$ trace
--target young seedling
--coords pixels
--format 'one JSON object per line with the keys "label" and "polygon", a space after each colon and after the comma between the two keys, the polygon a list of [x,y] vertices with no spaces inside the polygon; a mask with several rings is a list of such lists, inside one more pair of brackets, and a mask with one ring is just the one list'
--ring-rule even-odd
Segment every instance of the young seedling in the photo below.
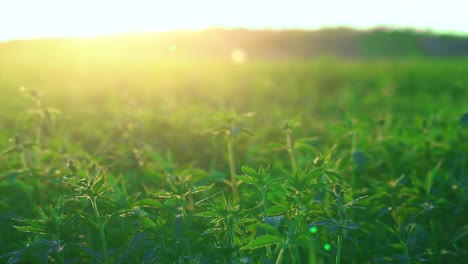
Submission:
{"label": "young seedling", "polygon": [[168,192],[164,193],[160,193],[156,195],[156,198],[165,199],[177,199],[177,204],[181,209],[181,214],[175,217],[181,219],[181,223],[183,224],[183,228],[182,233],[187,236],[184,240],[185,242],[185,249],[188,257],[192,255],[192,248],[188,234],[192,226],[191,219],[189,213],[189,209],[193,211],[193,195],[212,189],[213,185],[207,186],[195,186],[190,180],[191,176],[188,172],[184,172],[180,175],[175,175],[167,174]]}
{"label": "young seedling", "polygon": [[334,189],[334,193],[335,199],[333,203],[327,203],[335,210],[336,214],[336,218],[332,219],[320,220],[309,225],[312,226],[319,226],[324,225],[330,233],[335,234],[337,237],[336,264],[340,264],[341,260],[341,255],[343,240],[346,236],[347,230],[356,229],[360,228],[358,224],[352,223],[348,216],[347,210],[351,208],[359,208],[354,206],[357,202],[367,197],[367,195],[355,199],[349,202],[345,201],[344,192],[340,184],[335,184]]}
{"label": "young seedling", "polygon": [[[215,237],[216,242],[214,246],[219,249],[223,248],[227,250],[230,257],[229,262],[226,257],[224,263],[230,263],[235,262],[240,259],[241,255],[238,239],[239,234],[243,234],[245,229],[244,225],[252,222],[252,220],[247,217],[241,217],[240,205],[236,205],[230,200],[226,199],[224,192],[219,192],[196,203],[196,205],[202,205],[206,202],[210,202],[206,206],[206,210],[195,215],[199,217],[205,218],[211,226],[201,234],[204,236],[210,235]],[[217,198],[218,195],[222,197]]]}
{"label": "young seedling", "polygon": [[59,109],[51,107],[45,107],[41,99],[41,92],[36,89],[28,89],[22,86],[20,89],[21,92],[34,103],[34,107],[27,110],[28,118],[32,129],[35,130],[35,145],[41,146],[42,141],[44,133],[48,133],[52,131],[55,127],[56,120],[56,116],[61,113]]}
{"label": "young seedling", "polygon": [[283,132],[285,136],[286,144],[286,148],[291,163],[292,171],[294,174],[297,170],[297,163],[294,154],[294,149],[292,135],[294,130],[301,125],[300,119],[302,115],[299,115],[294,118],[290,120],[284,122],[283,127]]}
{"label": "young seedling", "polygon": [[13,252],[9,254],[11,257],[9,263],[15,263],[19,261],[38,261],[39,258],[44,264],[51,258],[61,264],[65,264],[64,255],[64,249],[66,245],[62,239],[62,234],[65,228],[71,224],[72,218],[63,214],[63,202],[61,198],[59,198],[56,207],[50,206],[48,213],[44,212],[41,208],[38,210],[39,216],[35,219],[15,219],[24,225],[14,227],[18,230],[24,232],[32,233],[36,235],[36,239],[21,250]]}
{"label": "young seedling", "polygon": [[24,142],[24,141],[20,136],[16,135],[14,135],[10,140],[13,144],[14,145],[6,149],[2,152],[0,153],[0,157],[8,155],[16,152],[20,155],[21,159],[21,163],[24,171],[30,168],[30,165],[28,161],[28,155],[29,157],[31,151],[35,146],[35,144],[30,142]]}
{"label": "young seedling", "polygon": [[99,197],[113,187],[110,184],[106,185],[103,175],[102,169],[94,167],[91,170],[91,175],[88,173],[86,173],[87,178],[80,178],[76,177],[78,172],[77,168],[73,160],[69,160],[67,164],[68,167],[74,177],[69,179],[71,184],[75,189],[76,193],[73,194],[72,197],[88,199],[90,201],[94,214],[95,221],[91,221],[94,226],[96,226],[99,231],[103,255],[103,260],[105,264],[109,264],[110,263],[106,237],[105,232],[105,226],[109,218],[103,220],[101,216],[99,211],[97,202]]}
{"label": "young seedling", "polygon": [[254,113],[237,114],[236,112],[232,111],[231,112],[225,113],[218,116],[219,123],[220,125],[216,128],[212,130],[212,134],[216,135],[220,134],[224,134],[224,139],[227,147],[227,151],[229,167],[230,175],[230,181],[226,180],[225,183],[229,185],[232,190],[233,199],[236,203],[239,199],[238,195],[238,184],[235,177],[236,175],[236,166],[234,150],[234,144],[235,140],[238,136],[242,134],[253,135],[251,131],[247,129],[242,127],[241,124],[245,119],[254,115]]}

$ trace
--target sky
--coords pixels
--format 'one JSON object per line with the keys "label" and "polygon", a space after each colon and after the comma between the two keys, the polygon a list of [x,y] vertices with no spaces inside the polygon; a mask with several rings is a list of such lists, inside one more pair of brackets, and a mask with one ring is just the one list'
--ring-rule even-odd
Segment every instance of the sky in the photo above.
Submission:
{"label": "sky", "polygon": [[391,1],[369,0],[236,0],[229,1],[219,0],[0,0],[0,41],[46,37],[87,36],[109,35],[124,33],[192,29],[196,30],[211,27],[267,29],[315,29],[323,27],[346,26],[361,28],[370,28],[378,26],[390,26],[457,33],[468,33],[468,0],[395,0]]}

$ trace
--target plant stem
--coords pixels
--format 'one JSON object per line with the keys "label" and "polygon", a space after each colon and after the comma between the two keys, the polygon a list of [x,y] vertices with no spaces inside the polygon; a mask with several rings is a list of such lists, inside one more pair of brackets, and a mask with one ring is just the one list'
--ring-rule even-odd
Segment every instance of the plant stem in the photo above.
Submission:
{"label": "plant stem", "polygon": [[341,258],[341,252],[343,240],[343,238],[345,235],[345,227],[344,227],[347,216],[346,215],[346,202],[344,196],[344,192],[339,184],[338,183],[335,187],[336,203],[338,211],[338,218],[340,230],[338,232],[338,239],[336,257],[336,264],[340,264]]}
{"label": "plant stem", "polygon": [[[189,225],[190,224],[186,223],[187,217],[187,204],[186,197],[182,197],[181,199],[182,217],[184,225],[184,233],[188,232],[187,231],[187,227],[189,227]],[[191,251],[191,246],[190,239],[187,238],[185,244],[187,252],[189,256],[192,254]],[[187,235],[186,233],[185,235]]]}
{"label": "plant stem", "polygon": [[[58,262],[59,264],[63,264],[65,263],[64,258],[63,249],[62,249],[58,252],[57,253]],[[60,249],[61,244],[60,246],[61,243],[60,238],[60,234],[59,236],[58,234],[53,236],[55,241],[58,243]]]}
{"label": "plant stem", "polygon": [[284,254],[284,248],[285,250],[284,246],[283,246],[280,251],[276,260],[275,264],[281,264],[282,262],[282,261]]}
{"label": "plant stem", "polygon": [[311,240],[309,243],[309,264],[316,264],[317,262],[316,252],[315,249],[314,240]]}
{"label": "plant stem", "polygon": [[286,132],[286,137],[287,151],[290,159],[292,170],[292,171],[294,174],[297,170],[297,166],[295,158],[293,153],[292,140],[291,136],[291,132]]}
{"label": "plant stem", "polygon": [[267,208],[268,208],[267,205],[267,199],[266,186],[264,186],[261,191],[262,199],[264,218],[266,219],[267,215],[268,217]]}
{"label": "plant stem", "polygon": [[351,132],[351,151],[350,156],[352,165],[351,174],[351,186],[352,190],[354,189],[355,177],[355,172],[356,168],[354,160],[354,154],[356,151],[356,133],[353,127],[353,129]]}
{"label": "plant stem", "polygon": [[338,241],[336,257],[336,264],[340,264],[341,258],[341,252],[342,246],[343,236],[344,235],[340,234],[338,236]]}
{"label": "plant stem", "polygon": [[[262,199],[263,209],[264,212],[262,213],[264,214],[263,217],[265,224],[268,215],[267,208],[267,197],[266,186],[263,186],[263,188],[261,190]],[[271,255],[271,247],[269,246],[266,247],[268,255]]]}
{"label": "plant stem", "polygon": [[95,215],[99,231],[100,235],[101,242],[103,253],[104,262],[105,264],[109,264],[109,260],[108,253],[106,237],[105,236],[104,225],[101,220],[99,212],[97,207],[96,198],[90,198],[91,202]]}
{"label": "plant stem", "polygon": [[27,170],[28,168],[26,154],[24,148],[24,146],[21,151],[21,159],[23,167],[23,170]]}
{"label": "plant stem", "polygon": [[234,201],[238,201],[238,190],[236,181],[235,177],[236,173],[235,163],[233,145],[233,140],[232,136],[228,136],[227,141],[226,139],[227,143],[228,156],[230,173],[231,182],[231,186],[233,194],[233,199]]}

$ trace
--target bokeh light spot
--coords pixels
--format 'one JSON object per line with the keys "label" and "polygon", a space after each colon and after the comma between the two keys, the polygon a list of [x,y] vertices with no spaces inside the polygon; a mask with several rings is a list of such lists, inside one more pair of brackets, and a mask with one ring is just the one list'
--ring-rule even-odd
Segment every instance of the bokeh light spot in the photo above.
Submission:
{"label": "bokeh light spot", "polygon": [[331,245],[327,243],[325,243],[323,247],[325,251],[327,251],[331,250]]}
{"label": "bokeh light spot", "polygon": [[247,56],[246,52],[242,49],[233,49],[231,53],[231,59],[234,63],[241,64],[245,62],[247,58]]}
{"label": "bokeh light spot", "polygon": [[309,232],[312,234],[313,234],[317,233],[318,229],[316,226],[313,226],[309,228]]}

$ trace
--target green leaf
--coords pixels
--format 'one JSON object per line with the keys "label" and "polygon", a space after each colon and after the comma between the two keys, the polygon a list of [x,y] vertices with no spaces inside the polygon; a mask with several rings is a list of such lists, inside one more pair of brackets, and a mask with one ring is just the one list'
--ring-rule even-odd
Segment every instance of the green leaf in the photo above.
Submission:
{"label": "green leaf", "polygon": [[263,148],[270,151],[280,151],[288,149],[286,148],[288,147],[284,144],[278,143],[272,143],[268,144]]}
{"label": "green leaf", "polygon": [[342,177],[341,173],[340,172],[335,170],[328,169],[324,171],[326,172],[325,173],[329,175],[329,176],[333,176],[337,178],[337,179],[341,179]]}
{"label": "green leaf", "polygon": [[242,181],[248,184],[255,184],[256,182],[252,177],[245,175],[237,175],[236,177]]}
{"label": "green leaf", "polygon": [[460,118],[459,122],[461,127],[463,128],[467,128],[468,126],[468,113],[466,113]]}
{"label": "green leaf", "polygon": [[248,175],[251,176],[257,175],[257,172],[252,168],[248,166],[243,165],[241,169],[242,171],[243,172]]}
{"label": "green leaf", "polygon": [[269,235],[263,235],[250,242],[250,243],[240,249],[245,250],[250,250],[264,247],[274,245],[281,243],[283,239],[280,237]]}
{"label": "green leaf", "polygon": [[283,214],[289,209],[285,206],[281,205],[277,204],[278,205],[274,205],[270,207],[269,207],[267,211],[269,215],[274,215]]}
{"label": "green leaf", "polygon": [[214,233],[222,231],[222,229],[220,228],[210,228],[206,230],[200,235],[204,236]]}
{"label": "green leaf", "polygon": [[350,223],[346,225],[343,227],[346,229],[358,229],[359,227],[359,225],[355,223]]}
{"label": "green leaf", "polygon": [[257,227],[258,225],[259,229],[263,229],[263,230],[273,234],[278,237],[282,236],[281,235],[277,228],[269,224],[265,223],[257,223]]}
{"label": "green leaf", "polygon": [[244,134],[246,134],[250,136],[254,136],[255,135],[251,130],[243,128],[241,128],[240,132]]}
{"label": "green leaf", "polygon": [[451,241],[454,242],[463,238],[467,236],[468,234],[468,228],[466,227],[463,228],[457,232],[457,234],[453,237]]}
{"label": "green leaf", "polygon": [[211,211],[204,211],[206,212],[195,213],[194,215],[198,217],[211,218],[217,217],[219,215],[215,212]]}
{"label": "green leaf", "polygon": [[5,149],[1,154],[0,152],[0,157],[4,156],[17,151],[17,146],[15,146]]}
{"label": "green leaf", "polygon": [[319,226],[323,225],[327,226],[332,225],[336,225],[338,222],[334,219],[324,219],[326,220],[321,220],[314,222],[309,225],[314,226]]}
{"label": "green leaf", "polygon": [[368,195],[364,195],[366,196],[362,196],[355,199],[351,201],[346,204],[346,207],[350,207],[352,206],[361,200],[368,197]]}
{"label": "green leaf", "polygon": [[141,220],[140,221],[142,225],[143,226],[147,228],[155,228],[157,226],[156,223],[149,218],[147,217],[143,217],[139,219]]}

